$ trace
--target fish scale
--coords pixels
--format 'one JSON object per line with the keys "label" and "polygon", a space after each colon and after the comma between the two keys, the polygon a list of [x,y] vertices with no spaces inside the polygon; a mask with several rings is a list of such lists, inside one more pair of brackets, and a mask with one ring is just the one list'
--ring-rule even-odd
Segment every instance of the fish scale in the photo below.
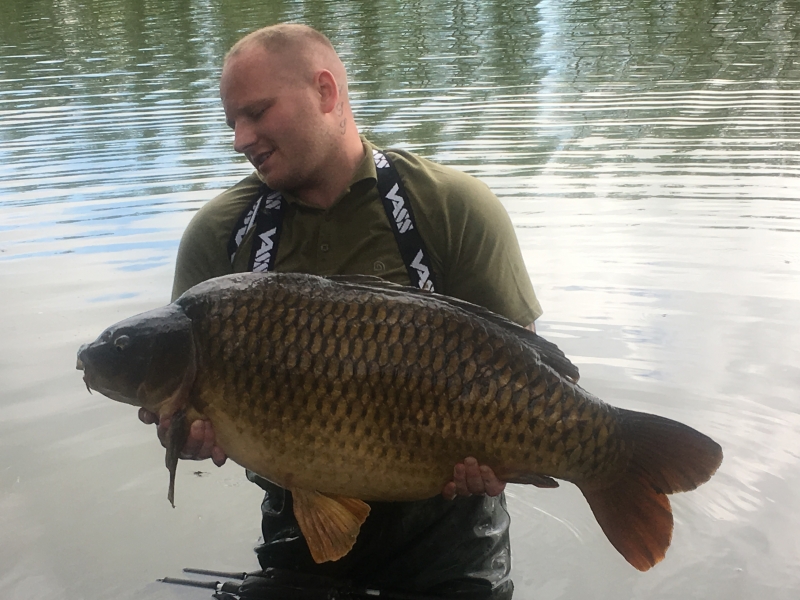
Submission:
{"label": "fish scale", "polygon": [[[361,501],[410,501],[435,496],[451,478],[454,465],[471,455],[506,481],[555,487],[554,477],[578,484],[612,544],[637,568],[646,569],[662,558],[671,538],[672,518],[666,493],[690,490],[711,477],[723,457],[717,443],[679,422],[608,406],[576,384],[577,371],[554,345],[499,316],[468,303],[367,278],[334,281],[300,274],[240,274],[211,280],[189,290],[173,304],[114,325],[78,353],[87,385],[117,400],[146,407],[164,418],[183,414],[212,421],[217,443],[234,461],[294,492],[297,517],[315,560],[334,560],[348,551],[370,508]],[[186,431],[175,424],[168,448],[172,500],[175,466]]]}
{"label": "fish scale", "polygon": [[[200,381],[201,386],[218,377],[227,382],[220,400],[231,405],[230,413],[248,417],[260,430],[285,429],[285,421],[297,423],[300,430],[310,425],[315,440],[332,441],[367,430],[350,421],[325,417],[325,410],[306,413],[293,406],[306,392],[298,392],[298,399],[277,393],[275,386],[264,386],[264,382],[279,379],[281,371],[292,371],[299,389],[311,388],[324,395],[335,381],[363,377],[361,385],[346,388],[344,398],[367,398],[377,407],[366,443],[355,444],[339,441],[338,448],[371,453],[382,440],[377,433],[388,429],[390,442],[405,446],[409,457],[418,457],[413,447],[424,443],[437,454],[452,453],[451,463],[463,454],[475,454],[476,444],[465,444],[466,436],[481,439],[479,443],[497,461],[509,460],[526,439],[546,453],[562,450],[572,428],[566,427],[558,399],[548,406],[545,432],[537,431],[525,416],[531,402],[528,373],[539,375],[541,370],[535,355],[515,353],[504,339],[490,338],[483,327],[474,327],[465,317],[445,319],[444,314],[431,314],[424,305],[392,306],[378,293],[357,293],[349,298],[322,299],[323,290],[280,293],[272,297],[257,289],[253,294],[239,294],[227,302],[185,304],[201,340],[197,347],[211,349],[201,362],[221,367],[207,369]],[[348,335],[326,353],[321,352],[326,331],[345,331]],[[247,339],[254,329],[245,325],[260,322],[259,339],[271,339],[272,344],[260,344],[257,353]],[[268,406],[290,404],[285,411],[265,410],[253,415],[257,399]],[[552,475],[567,476],[565,465],[576,461],[541,461],[559,465]],[[430,484],[431,493],[440,488],[447,474],[437,474]],[[444,430],[444,415],[452,425],[446,428],[449,435],[434,436],[436,429]],[[213,344],[216,327],[221,327],[223,344]],[[395,490],[398,499],[404,499],[404,490]],[[419,398],[415,406],[406,391]],[[421,425],[421,435],[408,434]],[[198,324],[207,321],[213,324],[208,328]],[[401,394],[385,393],[400,388]]]}

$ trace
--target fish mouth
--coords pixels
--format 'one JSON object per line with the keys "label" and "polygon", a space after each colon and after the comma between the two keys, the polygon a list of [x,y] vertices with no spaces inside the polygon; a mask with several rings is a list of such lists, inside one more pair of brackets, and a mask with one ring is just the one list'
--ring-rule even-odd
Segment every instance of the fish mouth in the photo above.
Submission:
{"label": "fish mouth", "polygon": [[85,353],[89,346],[89,344],[83,344],[79,349],[77,354],[76,361],[76,370],[85,371],[85,364],[83,358],[84,353]]}
{"label": "fish mouth", "polygon": [[89,344],[85,344],[80,347],[76,359],[76,370],[84,371],[83,380],[90,394],[92,393],[89,380],[89,374],[86,370],[86,365],[82,357],[84,351],[88,348]]}

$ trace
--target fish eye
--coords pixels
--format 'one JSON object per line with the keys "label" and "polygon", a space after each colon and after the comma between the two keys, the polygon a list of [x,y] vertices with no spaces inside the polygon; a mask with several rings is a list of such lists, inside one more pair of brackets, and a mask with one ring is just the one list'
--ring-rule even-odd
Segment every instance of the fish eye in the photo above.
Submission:
{"label": "fish eye", "polygon": [[116,338],[114,342],[114,346],[117,351],[121,352],[129,345],[130,341],[129,336],[123,334]]}

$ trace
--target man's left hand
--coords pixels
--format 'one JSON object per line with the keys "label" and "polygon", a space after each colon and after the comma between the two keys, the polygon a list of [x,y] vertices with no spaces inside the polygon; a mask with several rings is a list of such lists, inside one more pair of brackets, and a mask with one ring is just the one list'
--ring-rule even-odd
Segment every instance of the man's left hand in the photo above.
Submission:
{"label": "man's left hand", "polygon": [[457,496],[482,495],[497,496],[504,491],[506,484],[498,479],[493,470],[485,465],[480,465],[474,457],[467,457],[463,462],[458,464],[454,467],[453,480],[444,486],[442,494],[446,499],[451,500]]}

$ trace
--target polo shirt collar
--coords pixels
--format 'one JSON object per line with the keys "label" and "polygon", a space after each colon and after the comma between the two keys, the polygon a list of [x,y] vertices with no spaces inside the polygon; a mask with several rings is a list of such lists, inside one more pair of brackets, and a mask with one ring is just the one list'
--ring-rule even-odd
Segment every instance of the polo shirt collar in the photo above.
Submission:
{"label": "polo shirt collar", "polygon": [[[336,206],[351,193],[363,193],[372,187],[377,184],[377,173],[375,164],[373,158],[373,149],[375,148],[364,136],[360,136],[364,150],[364,157],[353,176],[348,186],[334,202],[328,210],[332,209]],[[322,210],[305,204],[292,194],[287,192],[281,192],[284,198],[288,203],[308,209]],[[262,175],[257,171],[254,172],[263,183]]]}

